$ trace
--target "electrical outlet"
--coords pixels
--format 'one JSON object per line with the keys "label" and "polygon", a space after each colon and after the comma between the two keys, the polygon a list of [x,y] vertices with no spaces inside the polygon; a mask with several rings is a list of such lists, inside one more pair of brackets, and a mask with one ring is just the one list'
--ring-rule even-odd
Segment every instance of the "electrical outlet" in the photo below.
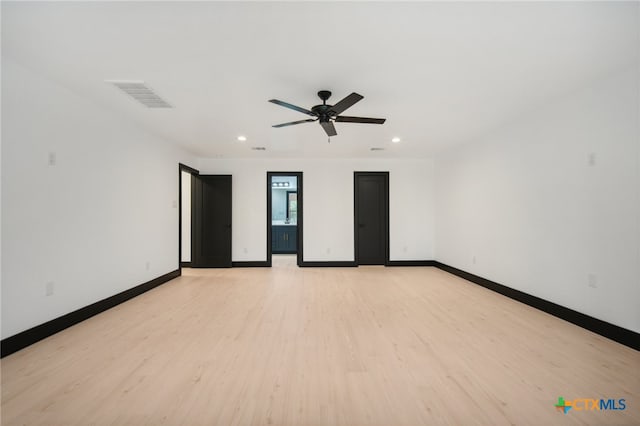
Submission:
{"label": "electrical outlet", "polygon": [[472,257],[472,263],[475,264],[476,264],[476,257],[474,254]]}
{"label": "electrical outlet", "polygon": [[327,248],[326,251],[327,254],[330,254],[331,252],[331,248]]}
{"label": "electrical outlet", "polygon": [[56,153],[54,152],[49,152],[48,155],[48,165],[51,166],[55,166],[57,162]]}
{"label": "electrical outlet", "polygon": [[591,152],[588,156],[588,165],[591,166],[595,166],[596,164],[596,154],[595,152]]}
{"label": "electrical outlet", "polygon": [[403,252],[406,253],[407,253],[408,249],[408,247],[406,246],[403,247]]}
{"label": "electrical outlet", "polygon": [[246,254],[248,253],[248,249],[246,248],[247,247],[243,248],[243,253]]}
{"label": "electrical outlet", "polygon": [[147,271],[151,270],[150,269],[150,261],[147,261],[145,265]]}
{"label": "electrical outlet", "polygon": [[592,273],[591,273],[589,274],[588,275],[588,286],[592,288],[596,288],[598,287],[597,282],[597,275]]}
{"label": "electrical outlet", "polygon": [[55,285],[53,281],[50,281],[46,283],[45,290],[45,295],[48,296],[52,296],[54,293],[55,289]]}
{"label": "electrical outlet", "polygon": [[172,201],[172,206],[173,208],[177,208],[177,201],[175,200]]}

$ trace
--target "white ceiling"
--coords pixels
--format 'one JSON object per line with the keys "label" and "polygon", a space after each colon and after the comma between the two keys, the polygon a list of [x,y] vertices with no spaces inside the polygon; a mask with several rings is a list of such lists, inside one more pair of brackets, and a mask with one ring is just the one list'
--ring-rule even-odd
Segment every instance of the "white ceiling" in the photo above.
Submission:
{"label": "white ceiling", "polygon": [[[2,55],[49,77],[142,125],[150,131],[187,148],[196,155],[210,157],[417,157],[430,155],[454,144],[465,142],[608,73],[639,61],[639,2],[614,3],[506,2],[501,3],[345,2],[252,3],[236,2],[82,2],[14,3],[2,1]],[[365,97],[345,115],[386,117],[385,125],[335,123],[339,134],[329,143],[318,122],[274,130],[270,125],[309,117],[267,102],[272,97],[307,108],[320,102],[315,93],[322,88],[333,91],[333,104],[354,90]],[[176,108],[168,109],[147,109],[104,81],[111,80],[142,80]],[[399,145],[389,142],[394,135],[403,138]],[[241,133],[249,138],[245,143],[235,140]],[[265,146],[267,151],[251,151],[252,146]],[[382,147],[386,150],[371,152],[370,147]]]}

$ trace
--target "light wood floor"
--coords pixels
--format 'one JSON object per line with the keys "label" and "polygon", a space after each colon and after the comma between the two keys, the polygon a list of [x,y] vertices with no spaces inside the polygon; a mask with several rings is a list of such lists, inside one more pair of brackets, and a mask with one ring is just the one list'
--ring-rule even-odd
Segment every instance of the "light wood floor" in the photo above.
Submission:
{"label": "light wood floor", "polygon": [[[2,360],[2,425],[424,425],[503,425],[640,424],[640,353],[436,269],[423,267],[296,268],[292,257],[274,258],[275,268],[184,270],[184,276]],[[568,400],[578,398],[625,398],[626,411],[583,411],[557,412],[554,405],[560,395]]]}

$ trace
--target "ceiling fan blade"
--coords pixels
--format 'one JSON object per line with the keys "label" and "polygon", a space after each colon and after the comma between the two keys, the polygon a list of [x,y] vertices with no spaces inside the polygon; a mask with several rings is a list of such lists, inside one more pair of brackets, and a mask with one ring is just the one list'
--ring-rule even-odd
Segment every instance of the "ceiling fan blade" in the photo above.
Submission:
{"label": "ceiling fan blade", "polygon": [[324,122],[320,122],[321,125],[329,137],[338,135],[337,134],[336,129],[331,121],[328,121]]}
{"label": "ceiling fan blade", "polygon": [[317,115],[308,110],[288,103],[274,99],[270,99],[269,102],[288,108],[293,110],[307,114],[312,116],[316,116]]}
{"label": "ceiling fan blade", "polygon": [[362,99],[363,99],[363,96],[353,92],[333,106],[331,109],[336,115],[341,113]]}
{"label": "ceiling fan blade", "polygon": [[294,125],[300,124],[308,122],[313,122],[318,120],[316,119],[307,119],[305,120],[301,120],[274,125],[271,127],[277,128]]}
{"label": "ceiling fan blade", "polygon": [[343,116],[339,116],[335,118],[336,123],[337,122],[350,122],[355,123],[378,124],[382,124],[387,120],[385,119],[375,118],[357,117]]}

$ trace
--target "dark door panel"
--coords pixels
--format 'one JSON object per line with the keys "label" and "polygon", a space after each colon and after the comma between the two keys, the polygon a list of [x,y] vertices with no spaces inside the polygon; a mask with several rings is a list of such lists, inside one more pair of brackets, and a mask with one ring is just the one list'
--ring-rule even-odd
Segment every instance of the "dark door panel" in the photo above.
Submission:
{"label": "dark door panel", "polygon": [[192,252],[192,267],[231,267],[231,222],[232,218],[231,201],[232,180],[230,175],[197,175],[195,179],[192,192],[193,201]]}
{"label": "dark door panel", "polygon": [[388,258],[388,173],[360,172],[355,172],[355,233],[356,263],[362,265],[384,265]]}

